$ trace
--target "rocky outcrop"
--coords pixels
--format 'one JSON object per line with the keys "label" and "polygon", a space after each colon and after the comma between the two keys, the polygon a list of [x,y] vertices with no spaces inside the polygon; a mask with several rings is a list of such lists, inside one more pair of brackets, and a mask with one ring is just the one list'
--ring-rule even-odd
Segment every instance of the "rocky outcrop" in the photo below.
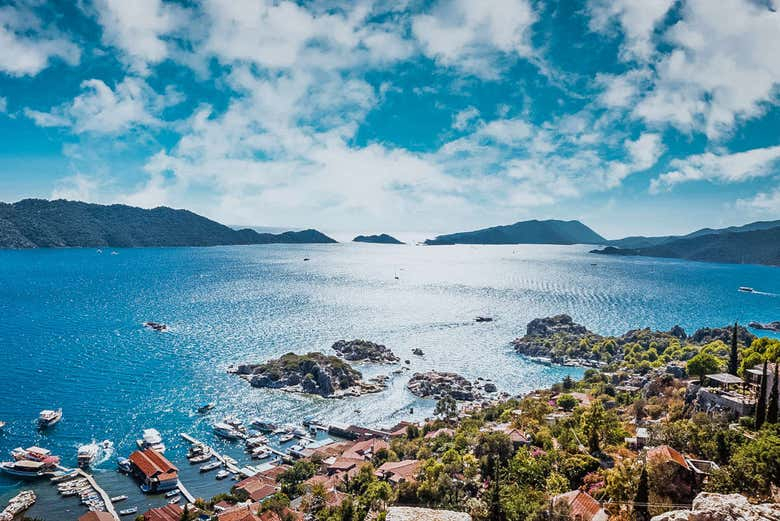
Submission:
{"label": "rocky outcrop", "polygon": [[473,383],[464,377],[455,373],[430,371],[425,373],[415,373],[407,384],[408,390],[418,397],[440,399],[448,396],[458,401],[474,401],[483,399],[486,393],[496,392],[495,384],[489,383],[483,385]]}
{"label": "rocky outcrop", "polygon": [[525,336],[514,340],[512,344],[517,352],[530,356],[550,356],[554,351],[554,347],[560,345],[579,345],[582,339],[587,338],[595,342],[601,339],[602,337],[588,330],[585,326],[575,323],[570,315],[562,314],[549,317],[535,319],[528,323]]}
{"label": "rocky outcrop", "polygon": [[[730,325],[718,328],[705,327],[698,330],[689,338],[693,343],[700,344],[706,344],[715,341],[720,340],[726,344],[730,344],[732,339],[733,326]],[[757,337],[742,326],[738,326],[737,333],[738,343],[747,346],[751,344]]]}
{"label": "rocky outcrop", "polygon": [[397,363],[401,359],[393,353],[390,349],[383,345],[365,340],[353,340],[349,341],[343,340],[339,340],[331,346],[336,351],[340,357],[350,361],[378,363]]}
{"label": "rocky outcrop", "polygon": [[780,321],[775,321],[767,323],[762,323],[754,321],[748,324],[752,329],[766,330],[780,332]]}
{"label": "rocky outcrop", "polygon": [[663,513],[652,518],[651,521],[780,521],[780,504],[763,504],[755,505],[749,503],[746,497],[738,494],[723,495],[703,492],[694,499],[691,510],[676,510]]}
{"label": "rocky outcrop", "polygon": [[418,348],[414,348],[412,351],[413,354],[417,356],[424,356],[424,353],[422,349]]}
{"label": "rocky outcrop", "polygon": [[314,352],[303,355],[288,353],[279,358],[260,364],[249,364],[239,365],[234,372],[248,381],[254,387],[280,389],[286,391],[318,395],[329,398],[360,395],[384,390],[384,382],[377,380],[367,382],[362,380],[362,374],[337,357]]}
{"label": "rocky outcrop", "polygon": [[405,244],[399,240],[392,236],[383,233],[378,235],[359,235],[354,238],[353,242],[373,243],[378,244],[391,244],[400,245]]}

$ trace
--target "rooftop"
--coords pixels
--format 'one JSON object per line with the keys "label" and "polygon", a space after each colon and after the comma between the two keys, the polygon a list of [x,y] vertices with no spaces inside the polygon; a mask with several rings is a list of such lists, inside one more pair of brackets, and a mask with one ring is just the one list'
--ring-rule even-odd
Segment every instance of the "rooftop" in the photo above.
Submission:
{"label": "rooftop", "polygon": [[724,384],[739,384],[743,383],[743,379],[737,376],[726,373],[707,374],[705,378]]}

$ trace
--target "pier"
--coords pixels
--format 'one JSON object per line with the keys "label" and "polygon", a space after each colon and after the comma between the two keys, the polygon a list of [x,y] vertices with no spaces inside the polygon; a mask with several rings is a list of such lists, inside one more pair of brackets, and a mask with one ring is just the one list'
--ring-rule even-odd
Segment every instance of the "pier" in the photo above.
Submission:
{"label": "pier", "polygon": [[86,473],[82,469],[78,469],[76,473],[77,474],[87,479],[91,486],[101,497],[105,505],[106,510],[116,521],[120,521],[120,518],[113,505],[108,494],[99,486],[91,474]]}
{"label": "pier", "polygon": [[177,482],[177,486],[181,494],[187,501],[187,502],[191,504],[194,503],[196,498],[192,495],[180,480]]}
{"label": "pier", "polygon": [[180,433],[180,436],[185,440],[192,444],[200,444],[208,446],[215,458],[221,462],[225,467],[229,471],[234,474],[239,474],[239,468],[234,464],[227,461],[224,457],[211,447],[204,443],[185,433]]}

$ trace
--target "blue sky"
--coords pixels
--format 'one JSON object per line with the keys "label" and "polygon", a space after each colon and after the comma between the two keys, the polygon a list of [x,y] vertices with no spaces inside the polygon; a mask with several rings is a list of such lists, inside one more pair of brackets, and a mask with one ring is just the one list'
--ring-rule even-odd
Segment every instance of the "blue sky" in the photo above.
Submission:
{"label": "blue sky", "polygon": [[83,0],[76,2],[28,0],[0,4],[0,201],[37,197],[187,208],[225,223],[362,232],[448,232],[532,218],[580,219],[604,235],[662,234],[780,217],[780,0],[596,0],[541,2],[531,0],[335,1],[292,2],[256,0]]}

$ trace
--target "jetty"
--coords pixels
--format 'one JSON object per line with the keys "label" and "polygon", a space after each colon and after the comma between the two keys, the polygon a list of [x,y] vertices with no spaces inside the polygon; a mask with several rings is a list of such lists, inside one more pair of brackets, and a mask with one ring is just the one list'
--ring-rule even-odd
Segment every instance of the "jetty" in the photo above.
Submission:
{"label": "jetty", "polygon": [[177,487],[182,496],[186,499],[188,503],[194,503],[196,499],[188,490],[180,480],[178,481],[177,482]]}
{"label": "jetty", "polygon": [[85,472],[81,469],[78,469],[76,473],[86,479],[94,490],[101,496],[107,512],[117,521],[120,521],[120,517],[114,508],[109,496],[104,489],[98,485],[96,481],[92,475]]}
{"label": "jetty", "polygon": [[224,456],[219,453],[213,448],[191,436],[185,433],[180,433],[180,435],[183,439],[192,444],[200,444],[209,447],[214,457],[222,463],[228,471],[234,474],[240,474],[239,469],[233,462],[227,460]]}

